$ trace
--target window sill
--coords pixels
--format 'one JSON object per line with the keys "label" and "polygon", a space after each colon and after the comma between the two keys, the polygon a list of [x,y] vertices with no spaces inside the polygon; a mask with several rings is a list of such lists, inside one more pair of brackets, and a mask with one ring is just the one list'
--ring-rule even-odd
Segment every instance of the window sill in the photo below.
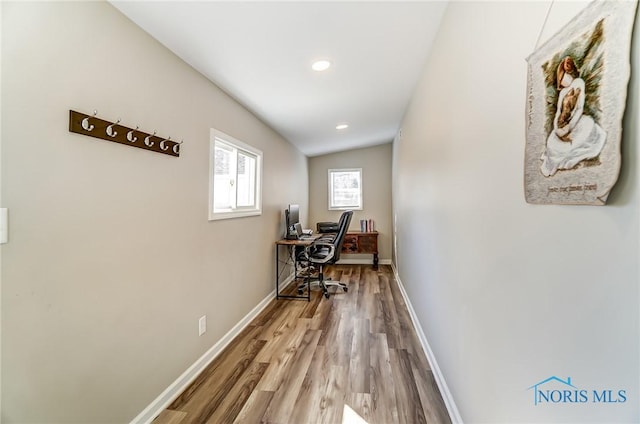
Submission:
{"label": "window sill", "polygon": [[353,207],[329,207],[328,210],[333,211],[339,211],[354,210],[352,211],[359,210],[364,210],[362,209],[364,208],[355,206]]}
{"label": "window sill", "polygon": [[240,218],[244,217],[257,216],[261,215],[261,210],[252,210],[250,211],[243,211],[223,212],[219,212],[209,215],[209,221],[212,221],[228,219]]}

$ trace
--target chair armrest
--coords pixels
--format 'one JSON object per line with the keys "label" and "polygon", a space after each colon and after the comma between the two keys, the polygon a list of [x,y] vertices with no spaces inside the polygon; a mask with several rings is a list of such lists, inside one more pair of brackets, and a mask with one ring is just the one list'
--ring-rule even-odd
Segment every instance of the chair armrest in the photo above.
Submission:
{"label": "chair armrest", "polygon": [[[310,245],[305,248],[305,255],[308,261],[319,264],[323,264],[329,261],[334,257],[335,249],[335,245],[331,243],[321,241],[317,241]],[[324,258],[319,258],[313,257],[312,249],[320,247],[325,247],[330,250]]]}
{"label": "chair armrest", "polygon": [[321,246],[325,247],[334,248],[336,247],[331,243],[320,239],[311,244],[312,245],[307,246],[307,250],[308,248]]}

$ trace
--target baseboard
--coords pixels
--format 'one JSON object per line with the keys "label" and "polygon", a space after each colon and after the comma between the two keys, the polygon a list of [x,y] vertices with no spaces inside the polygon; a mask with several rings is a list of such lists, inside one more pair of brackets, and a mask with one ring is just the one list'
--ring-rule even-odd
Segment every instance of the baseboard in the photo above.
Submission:
{"label": "baseboard", "polygon": [[[204,354],[197,360],[179,377],[153,401],[136,417],[131,422],[131,424],[149,424],[181,394],[195,379],[223,350],[234,338],[238,336],[241,332],[275,297],[275,288],[264,299]],[[294,280],[293,275],[291,275],[280,284],[281,289],[286,287]]]}
{"label": "baseboard", "polygon": [[436,382],[443,398],[446,407],[452,422],[462,424],[463,422],[452,395],[448,387],[425,335],[419,322],[417,316],[396,269],[394,264],[391,264],[397,283],[409,312],[418,337],[430,365]]}

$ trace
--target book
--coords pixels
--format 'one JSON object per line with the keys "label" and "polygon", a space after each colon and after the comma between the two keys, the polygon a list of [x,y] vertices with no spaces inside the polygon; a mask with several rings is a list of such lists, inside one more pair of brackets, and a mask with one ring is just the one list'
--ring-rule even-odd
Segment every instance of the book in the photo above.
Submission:
{"label": "book", "polygon": [[363,232],[371,232],[375,231],[375,224],[373,219],[361,219],[360,222],[360,231]]}

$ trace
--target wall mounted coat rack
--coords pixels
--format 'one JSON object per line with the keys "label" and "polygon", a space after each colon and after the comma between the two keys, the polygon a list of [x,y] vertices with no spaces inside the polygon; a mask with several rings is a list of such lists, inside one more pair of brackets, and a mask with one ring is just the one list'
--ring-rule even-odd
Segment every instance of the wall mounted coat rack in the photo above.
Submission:
{"label": "wall mounted coat rack", "polygon": [[132,129],[119,124],[120,119],[115,123],[100,119],[96,117],[97,111],[93,115],[89,115],[70,110],[69,121],[69,131],[72,132],[109,141],[173,156],[179,157],[182,141],[178,142],[172,141],[170,137],[166,139],[161,137],[156,136],[155,131],[151,134],[140,131],[138,128]]}

